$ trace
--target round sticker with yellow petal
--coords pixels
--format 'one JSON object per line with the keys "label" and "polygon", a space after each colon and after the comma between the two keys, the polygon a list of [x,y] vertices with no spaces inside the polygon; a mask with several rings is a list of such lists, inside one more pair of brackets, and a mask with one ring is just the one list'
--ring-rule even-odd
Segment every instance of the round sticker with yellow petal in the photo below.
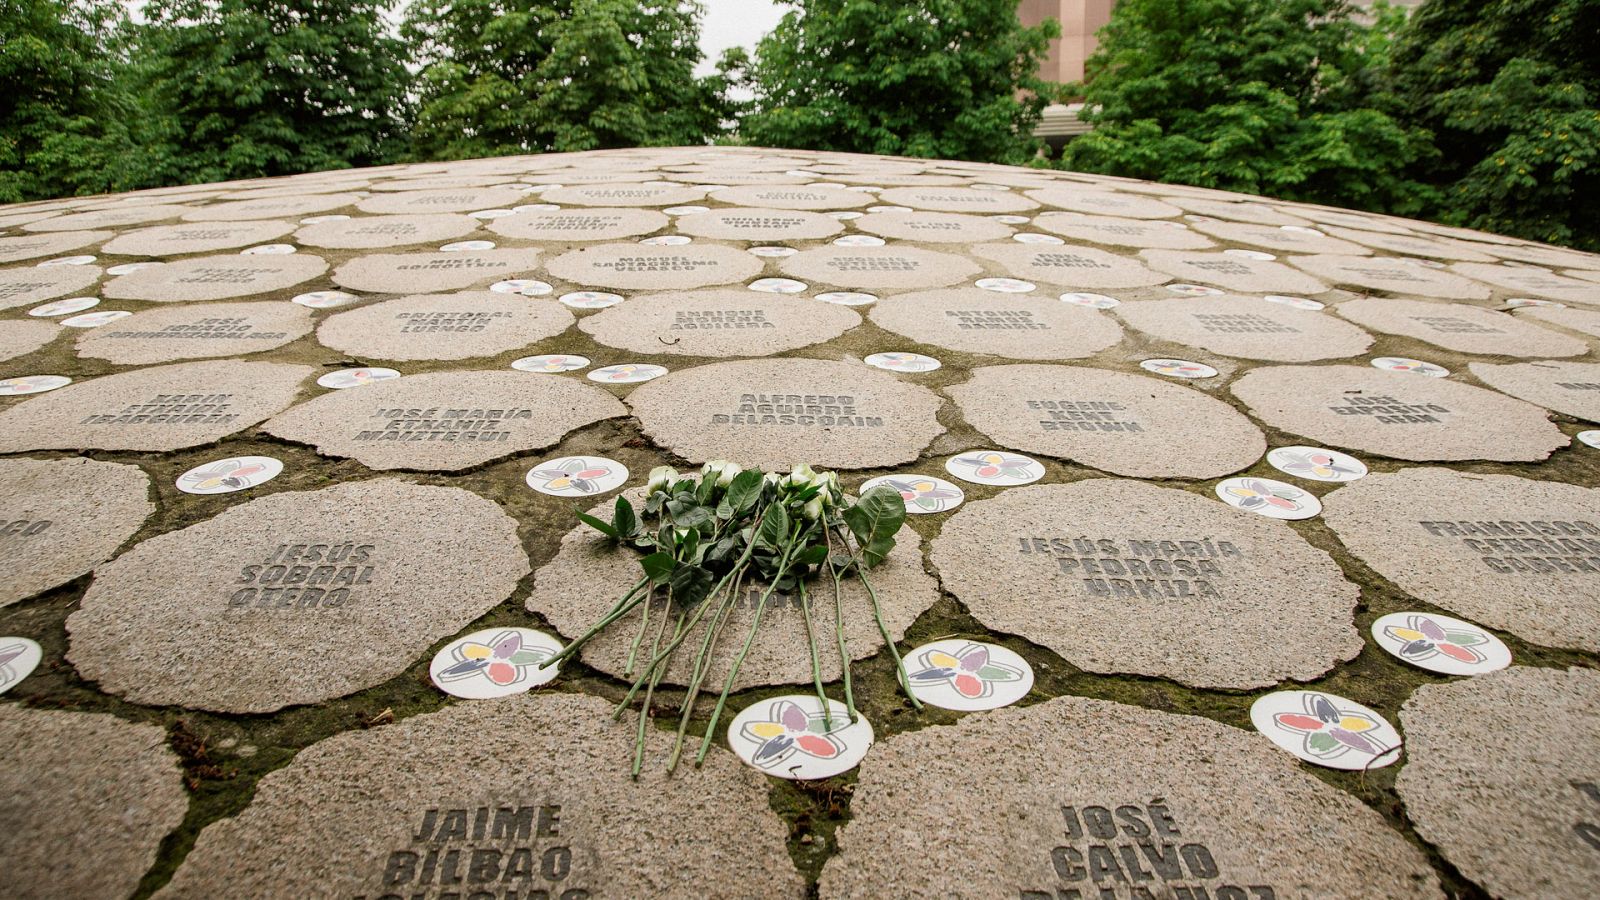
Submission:
{"label": "round sticker with yellow petal", "polygon": [[260,456],[245,456],[218,460],[189,470],[177,479],[176,486],[185,493],[204,495],[231,493],[253,487],[271,480],[283,471],[283,463],[275,458]]}
{"label": "round sticker with yellow petal", "polygon": [[974,450],[954,456],[945,463],[946,471],[960,479],[972,483],[999,486],[1013,486],[1027,484],[1040,480],[1045,474],[1044,466],[1032,458],[1018,454],[993,450]]}
{"label": "round sticker with yellow petal", "polygon": [[1278,470],[1294,476],[1322,482],[1345,482],[1357,480],[1369,474],[1367,466],[1358,459],[1340,452],[1317,447],[1292,446],[1272,449],[1267,455],[1267,462]]}
{"label": "round sticker with yellow petal", "polygon": [[875,477],[862,483],[860,490],[862,494],[878,486],[887,486],[900,493],[908,514],[928,514],[948,511],[960,505],[964,499],[964,493],[959,486],[940,478],[911,473]]}
{"label": "round sticker with yellow petal", "polygon": [[1295,486],[1277,480],[1248,477],[1236,477],[1223,480],[1215,489],[1217,496],[1229,505],[1271,518],[1287,520],[1307,519],[1319,514],[1323,508],[1317,497]]}
{"label": "round sticker with yellow petal", "polygon": [[563,649],[558,640],[540,631],[525,628],[499,627],[475,632],[453,641],[436,654],[430,665],[430,677],[436,687],[448,694],[468,699],[489,699],[522,693],[555,679],[560,666],[545,664]]}
{"label": "round sticker with yellow petal", "polygon": [[1274,692],[1258,698],[1251,707],[1251,719],[1255,728],[1280,748],[1307,762],[1335,769],[1362,770],[1390,765],[1400,759],[1402,742],[1398,732],[1378,713],[1349,699],[1319,691],[1295,690]]}
{"label": "round sticker with yellow petal", "polygon": [[936,641],[916,648],[903,658],[911,692],[924,703],[942,708],[963,711],[991,710],[1011,705],[1026,696],[1034,683],[1034,675],[1030,665],[1020,656],[1007,648],[986,642],[962,639]]}
{"label": "round sticker with yellow petal", "polygon": [[1499,638],[1472,623],[1440,614],[1417,612],[1399,612],[1380,617],[1371,626],[1371,635],[1381,648],[1402,661],[1425,670],[1452,675],[1477,675],[1505,668],[1512,662],[1512,654]]}
{"label": "round sticker with yellow petal", "polygon": [[0,694],[5,693],[30,674],[37,666],[42,658],[42,647],[31,639],[20,637],[0,637]]}
{"label": "round sticker with yellow petal", "polygon": [[760,700],[740,712],[729,725],[727,739],[735,754],[748,765],[766,774],[792,780],[816,780],[834,776],[852,769],[863,759],[875,740],[873,728],[864,715],[851,722],[845,704],[829,699],[826,713],[815,694],[795,694]]}
{"label": "round sticker with yellow petal", "polygon": [[622,463],[602,457],[570,456],[547,460],[534,465],[525,475],[525,482],[536,491],[554,496],[573,497],[596,496],[621,486],[629,478],[629,470]]}

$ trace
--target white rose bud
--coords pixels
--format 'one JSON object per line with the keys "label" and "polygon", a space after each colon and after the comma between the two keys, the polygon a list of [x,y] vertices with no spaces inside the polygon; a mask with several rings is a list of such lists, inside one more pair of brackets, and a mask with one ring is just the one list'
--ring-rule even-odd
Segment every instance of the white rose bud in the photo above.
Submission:
{"label": "white rose bud", "polygon": [[818,495],[805,503],[802,509],[802,514],[805,519],[811,521],[815,521],[822,515],[823,507],[821,495]]}
{"label": "white rose bud", "polygon": [[647,480],[647,493],[652,494],[659,490],[665,490],[678,479],[679,474],[672,466],[659,466],[652,469]]}
{"label": "white rose bud", "polygon": [[725,462],[720,470],[717,480],[717,486],[724,488],[728,486],[734,478],[740,474],[743,470],[741,466],[731,462]]}

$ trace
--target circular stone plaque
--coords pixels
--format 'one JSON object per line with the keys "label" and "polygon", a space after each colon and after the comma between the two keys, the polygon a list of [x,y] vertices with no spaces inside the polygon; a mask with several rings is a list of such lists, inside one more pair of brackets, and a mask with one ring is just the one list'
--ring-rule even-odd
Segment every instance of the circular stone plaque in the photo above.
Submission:
{"label": "circular stone plaque", "polygon": [[623,289],[678,290],[740,282],[757,276],[763,269],[762,260],[736,248],[721,245],[653,246],[634,244],[607,244],[568,252],[551,260],[546,266],[551,275],[578,285]]}
{"label": "circular stone plaque", "polygon": [[631,183],[627,184],[601,184],[560,187],[544,191],[540,196],[543,201],[554,204],[571,204],[584,207],[651,207],[680,205],[703,199],[706,192],[702,189],[685,185]]}
{"label": "circular stone plaque", "polygon": [[1520,307],[1515,318],[1529,318],[1566,328],[1596,337],[1600,337],[1600,311],[1568,308],[1557,305],[1551,306],[1538,305],[1549,301],[1539,301],[1539,304]]}
{"label": "circular stone plaque", "polygon": [[102,272],[98,266],[61,266],[57,267],[29,267],[0,269],[0,310],[32,304],[79,292],[100,280]]}
{"label": "circular stone plaque", "polygon": [[1509,476],[1460,473],[1436,468],[1413,468],[1390,474],[1374,474],[1327,495],[1323,518],[1350,551],[1410,594],[1470,620],[1546,645],[1600,650],[1600,604],[1593,599],[1592,582],[1600,568],[1600,491],[1552,481],[1535,481]]}
{"label": "circular stone plaque", "polygon": [[330,316],[317,329],[318,342],[356,357],[395,360],[452,360],[495,355],[535,343],[566,331],[575,317],[558,303],[483,290],[451,294],[423,294],[386,301]]}
{"label": "circular stone plaque", "polygon": [[358,257],[339,266],[332,276],[335,283],[350,290],[389,293],[440,292],[485,286],[532,271],[536,266],[539,251],[531,248],[471,251],[436,251],[399,254],[378,254]]}
{"label": "circular stone plaque", "polygon": [[1177,223],[1110,216],[1094,216],[1077,213],[1054,212],[1041,214],[1034,219],[1034,225],[1040,229],[1080,241],[1116,246],[1148,249],[1201,250],[1213,247],[1214,243],[1205,237]]}
{"label": "circular stone plaque", "polygon": [[843,288],[876,289],[909,289],[939,287],[959,283],[981,272],[980,266],[963,256],[911,247],[895,246],[869,247],[830,246],[803,251],[780,262],[780,268],[787,276]]}
{"label": "circular stone plaque", "polygon": [[75,458],[52,460],[12,459],[0,460],[0,548],[8,563],[0,579],[0,606],[5,606],[77,578],[108,557],[140,528],[156,507],[148,501],[149,481],[137,466]]}
{"label": "circular stone plaque", "polygon": [[6,894],[16,898],[129,897],[156,860],[162,839],[182,822],[189,803],[179,759],[167,746],[168,736],[163,727],[129,722],[111,715],[32,709],[10,703],[0,708],[0,747],[5,747],[5,765],[0,768],[0,789],[7,826],[0,830],[0,857],[6,861]]}
{"label": "circular stone plaque", "polygon": [[[1338,255],[1309,255],[1289,258],[1292,264],[1334,284],[1374,289],[1409,295],[1463,300],[1488,299],[1491,293],[1487,287],[1454,274],[1413,264],[1397,258]],[[1284,287],[1287,292],[1315,292],[1324,288],[1306,289]],[[1263,288],[1276,291],[1281,288]]]}
{"label": "circular stone plaque", "polygon": [[1522,900],[1588,896],[1600,874],[1600,857],[1594,846],[1600,835],[1600,791],[1594,774],[1600,763],[1600,672],[1519,667],[1469,680],[1420,686],[1401,709],[1409,759],[1395,785],[1419,834],[1465,876],[1494,896]]}
{"label": "circular stone plaque", "polygon": [[724,358],[734,356],[764,356],[830,340],[861,324],[860,315],[845,307],[792,296],[732,290],[710,290],[694,292],[672,292],[643,296],[581,320],[579,327],[604,345],[646,354],[656,353]]}
{"label": "circular stone plaque", "polygon": [[121,365],[140,365],[209,357],[242,355],[274,349],[289,343],[312,331],[312,313],[303,306],[278,302],[247,302],[243,303],[204,303],[153,309],[137,313],[110,326],[87,331],[79,337],[76,349],[80,357],[103,359]]}
{"label": "circular stone plaque", "polygon": [[711,198],[734,206],[770,209],[817,211],[841,210],[862,207],[875,201],[870,193],[818,186],[753,185],[732,187],[713,192]]}
{"label": "circular stone plaque", "polygon": [[1360,329],[1334,317],[1246,297],[1205,297],[1172,299],[1119,305],[1118,315],[1139,330],[1159,338],[1233,357],[1284,362],[1298,362],[1355,356],[1366,352],[1373,339]]}
{"label": "circular stone plaque", "polygon": [[1520,320],[1509,314],[1464,304],[1449,304],[1407,299],[1359,298],[1340,303],[1336,308],[1339,315],[1377,331],[1416,338],[1434,345],[1465,353],[1528,357],[1558,357],[1582,355],[1588,352],[1588,343]]}
{"label": "circular stone plaque", "polygon": [[84,677],[136,702],[232,712],[262,712],[342,696],[404,672],[431,643],[456,631],[506,599],[529,567],[512,520],[494,503],[460,489],[414,485],[390,478],[343,484],[318,491],[282,493],[234,506],[212,519],[152,538],[98,569],[78,611],[69,616],[70,659]]}
{"label": "circular stone plaque", "polygon": [[101,290],[107,299],[140,300],[163,302],[220,300],[280,291],[321,276],[327,271],[328,265],[323,259],[309,254],[288,255],[228,255],[190,258],[135,272],[109,280]]}
{"label": "circular stone plaque", "polygon": [[452,240],[477,230],[478,222],[470,217],[456,214],[436,213],[430,214],[375,216],[318,222],[301,227],[295,233],[296,240],[308,246],[336,249],[374,249],[426,244]]}
{"label": "circular stone plaque", "polygon": [[1553,274],[1542,269],[1480,263],[1458,263],[1451,266],[1452,270],[1480,281],[1523,294],[1529,294],[1550,299],[1574,302],[1600,304],[1600,284]]}
{"label": "circular stone plaque", "polygon": [[1337,447],[1369,452],[1398,459],[1421,461],[1480,460],[1535,461],[1570,443],[1538,407],[1486,390],[1442,379],[1359,366],[1279,367],[1253,368],[1229,388],[1259,418],[1272,426]]}
{"label": "circular stone plaque", "polygon": [[32,352],[49,343],[61,330],[58,325],[50,322],[25,321],[0,321],[0,361],[12,359]]}
{"label": "circular stone plaque", "polygon": [[370,468],[453,472],[516,453],[549,447],[573,429],[626,413],[619,401],[598,389],[570,379],[530,379],[513,371],[461,371],[412,375],[354,390],[328,393],[281,413],[262,427],[274,436],[315,446],[324,455],[353,458]]}
{"label": "circular stone plaque", "polygon": [[865,215],[854,221],[855,227],[863,231],[893,239],[929,243],[966,243],[1001,240],[1011,237],[1013,230],[1010,226],[991,217],[937,212],[882,212]]}
{"label": "circular stone plaque", "polygon": [[210,443],[249,427],[278,412],[292,402],[303,379],[314,371],[308,366],[233,360],[218,360],[153,367],[99,377],[26,400],[0,412],[0,453],[55,449],[84,449],[168,451]]}
{"label": "circular stone plaque", "polygon": [[197,209],[183,208],[185,222],[224,222],[308,216],[346,207],[360,199],[359,195],[352,193],[324,194],[265,198],[217,203]]}
{"label": "circular stone plaque", "polygon": [[683,216],[677,220],[677,230],[688,235],[725,240],[762,241],[804,240],[828,238],[842,231],[844,227],[839,221],[820,213],[797,210],[736,207],[703,211]]}
{"label": "circular stone plaque", "polygon": [[521,189],[502,187],[479,188],[447,188],[428,190],[397,192],[375,195],[360,201],[356,206],[360,211],[376,214],[407,214],[464,213],[476,210],[512,206],[521,202],[525,196]]}
{"label": "circular stone plaque", "polygon": [[1141,255],[1152,268],[1176,278],[1207,284],[1219,285],[1228,290],[1243,293],[1281,292],[1314,294],[1326,291],[1327,287],[1317,280],[1279,262],[1258,260],[1217,252],[1196,252],[1154,249],[1141,251]]}
{"label": "circular stone plaque", "polygon": [[494,220],[488,225],[489,230],[503,236],[524,240],[558,242],[607,241],[649,234],[667,227],[670,221],[666,214],[652,210],[631,208],[587,208],[568,210],[530,210]]}
{"label": "circular stone plaque", "polygon": [[[88,229],[119,228],[172,219],[182,214],[195,212],[192,207],[176,205],[152,204],[119,207],[63,215],[22,225],[22,230],[29,232],[52,232]],[[249,218],[263,218],[258,215]]]}
{"label": "circular stone plaque", "polygon": [[1600,364],[1551,361],[1503,365],[1475,362],[1469,364],[1469,371],[1490,386],[1514,397],[1534,403],[1554,411],[1590,421],[1600,421]]}
{"label": "circular stone plaque", "polygon": [[1045,898],[1140,897],[1128,884],[1148,886],[1150,896],[1180,898],[1287,898],[1311,890],[1320,900],[1369,900],[1376,897],[1433,900],[1444,896],[1426,859],[1376,812],[1348,793],[1312,776],[1256,735],[1200,717],[1174,715],[1100,700],[1064,696],[1030,707],[1007,709],[887,739],[876,746],[862,766],[848,821],[838,832],[839,851],[821,873],[820,896],[832,900],[880,898],[889,884],[897,896]]}
{"label": "circular stone plaque", "polygon": [[1359,244],[1333,238],[1318,230],[1296,227],[1286,228],[1270,225],[1207,221],[1197,221],[1191,226],[1196,230],[1230,242],[1265,248],[1280,253],[1321,254],[1339,254],[1357,256],[1370,255],[1371,250]]}
{"label": "circular stone plaque", "polygon": [[[0,238],[0,264],[7,265],[33,259],[55,256],[93,244],[97,244],[115,235],[109,231],[78,231],[36,235],[28,235]],[[108,249],[103,252],[117,252]]]}
{"label": "circular stone plaque", "polygon": [[646,432],[663,445],[694,464],[718,457],[769,470],[786,470],[798,459],[826,468],[886,467],[912,461],[944,429],[935,418],[942,401],[928,389],[903,382],[892,375],[844,362],[804,359],[773,359],[718,363],[680,371],[635,390],[627,399]]}
{"label": "circular stone plaque", "polygon": [[290,233],[295,227],[292,222],[281,220],[263,220],[231,223],[189,223],[151,227],[125,233],[106,243],[102,249],[106,254],[141,256],[169,256],[196,253],[208,253],[268,242]]}
{"label": "circular stone plaque", "polygon": [[[526,607],[545,616],[563,636],[583,635],[639,578],[639,555],[617,545],[584,524],[565,535],[554,559],[539,571]],[[780,684],[811,684],[812,672],[805,617],[798,593],[774,592],[766,603],[755,644],[741,666],[733,689]],[[899,641],[908,626],[940,597],[936,580],[923,569],[920,537],[908,526],[901,527],[896,548],[869,575],[891,637]],[[752,575],[728,608],[716,647],[711,653],[704,689],[719,693],[751,627],[765,585]],[[870,598],[858,579],[848,578],[841,583],[846,642],[852,661],[867,658],[883,650],[883,638],[874,619]],[[832,584],[825,576],[807,582],[811,630],[816,635],[819,665],[825,682],[841,679],[839,652],[833,637],[837,626]],[[586,664],[613,676],[623,676],[633,639],[639,630],[642,605],[586,643],[578,653]],[[676,653],[662,679],[665,684],[687,685],[692,674],[694,653]],[[684,640],[684,648],[701,646],[709,624],[709,611]],[[649,620],[652,630],[668,608],[664,596],[656,597]],[[607,499],[588,512],[609,519],[613,502]],[[642,489],[625,494],[637,505],[642,504]]]}
{"label": "circular stone plaque", "polygon": [[989,354],[1015,359],[1038,360],[1085,358],[1121,341],[1122,333],[1116,322],[1098,311],[1040,296],[998,294],[972,287],[894,295],[878,303],[868,315],[876,325],[919,342],[964,352]]}
{"label": "circular stone plaque", "polygon": [[1028,190],[1025,195],[1039,202],[1066,211],[1141,219],[1161,219],[1180,215],[1183,211],[1176,207],[1152,198],[1132,196],[1128,194],[1089,189],[1079,186],[1061,186]]}
{"label": "circular stone plaque", "polygon": [[1013,213],[1030,211],[1039,208],[1039,203],[1008,191],[977,190],[967,187],[900,187],[882,191],[877,197],[881,203],[910,207],[914,209],[948,213],[985,214]]}
{"label": "circular stone plaque", "polygon": [[970,502],[945,523],[931,557],[945,584],[988,627],[1041,643],[1081,668],[1100,673],[1130,673],[1167,678],[1198,687],[1248,688],[1314,678],[1359,653],[1362,643],[1351,618],[1359,594],[1327,554],[1308,545],[1282,522],[1242,514],[1197,494],[1118,479],[1092,479],[1065,485],[1036,485],[1013,488],[993,499]]}
{"label": "circular stone plaque", "polygon": [[1251,466],[1266,451],[1266,440],[1258,429],[1229,405],[1190,388],[1142,376],[1081,367],[1046,365],[1016,365],[974,368],[970,381],[947,390],[972,426],[1006,447],[1072,460],[1113,473],[1135,477],[1214,478]]}
{"label": "circular stone plaque", "polygon": [[[807,882],[796,872],[785,847],[789,828],[769,807],[767,780],[720,747],[709,754],[703,767],[683,763],[669,776],[664,770],[672,736],[649,728],[640,779],[629,778],[635,732],[632,724],[612,723],[609,702],[596,697],[536,692],[498,700],[460,703],[383,728],[349,731],[302,750],[289,765],[263,778],[246,810],[208,826],[160,896],[164,900],[229,896],[439,897],[441,880],[460,879],[460,897],[529,898],[627,898],[676,893],[671,886],[706,885],[710,893],[740,893],[749,885],[770,900],[801,900]],[[464,749],[468,736],[494,737],[494,749]]]}
{"label": "circular stone plaque", "polygon": [[1010,244],[979,244],[971,248],[973,254],[995,261],[1016,278],[1073,288],[1126,288],[1159,284],[1167,279],[1133,260],[1093,248]]}

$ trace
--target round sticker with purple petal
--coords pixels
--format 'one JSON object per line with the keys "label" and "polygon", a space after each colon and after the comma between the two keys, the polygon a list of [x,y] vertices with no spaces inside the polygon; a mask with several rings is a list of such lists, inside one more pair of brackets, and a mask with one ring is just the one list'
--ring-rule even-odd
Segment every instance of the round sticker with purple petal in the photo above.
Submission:
{"label": "round sticker with purple petal", "polygon": [[586,377],[590,380],[602,383],[625,384],[645,382],[668,374],[668,369],[662,366],[650,364],[619,364],[598,368],[588,373]]}
{"label": "round sticker with purple petal", "polygon": [[1438,378],[1446,377],[1450,374],[1449,370],[1441,366],[1423,361],[1409,358],[1387,357],[1373,359],[1370,365],[1376,368],[1388,371],[1403,372]]}
{"label": "round sticker with purple petal", "polygon": [[79,266],[91,264],[95,261],[96,257],[92,255],[77,255],[53,259],[38,263],[35,267]]}
{"label": "round sticker with purple petal", "polygon": [[1027,293],[1036,289],[1036,284],[1023,280],[1006,277],[995,277],[993,278],[981,278],[974,282],[975,286],[985,290],[1002,293]]}
{"label": "round sticker with purple petal", "polygon": [[816,295],[814,299],[838,305],[851,306],[861,306],[868,305],[877,301],[877,296],[869,293],[861,292],[826,292]]}
{"label": "round sticker with purple petal", "polygon": [[912,473],[876,477],[863,482],[859,491],[863,493],[879,486],[887,486],[899,492],[908,514],[928,514],[946,512],[959,506],[964,501],[964,493],[959,486],[940,478]]}
{"label": "round sticker with purple petal", "polygon": [[835,239],[831,243],[837,246],[884,246],[887,242],[882,238],[872,235],[858,234],[848,234]]}
{"label": "round sticker with purple petal", "polygon": [[1215,296],[1223,294],[1223,291],[1212,287],[1183,283],[1166,284],[1166,289],[1174,293],[1189,296]]}
{"label": "round sticker with purple petal", "polygon": [[638,243],[642,245],[655,246],[676,246],[688,244],[692,242],[692,238],[685,235],[678,235],[674,234],[655,236],[640,240]]}
{"label": "round sticker with purple petal", "polygon": [[42,658],[42,647],[31,639],[20,637],[8,636],[0,638],[0,694],[4,694],[34,671]]}
{"label": "round sticker with purple petal", "polygon": [[1165,376],[1192,379],[1210,378],[1219,375],[1218,370],[1208,365],[1185,360],[1166,358],[1142,360],[1139,367],[1147,371]]}
{"label": "round sticker with purple petal", "polygon": [[826,214],[840,221],[847,221],[859,218],[864,214],[860,212],[852,210],[831,212]]}
{"label": "round sticker with purple petal", "polygon": [[1045,468],[1041,463],[1027,456],[995,450],[975,450],[959,454],[946,461],[945,468],[948,473],[966,482],[995,486],[1016,486],[1036,482],[1045,476]]}
{"label": "round sticker with purple petal", "polygon": [[1319,311],[1325,309],[1325,304],[1305,298],[1280,295],[1267,295],[1263,298],[1268,302],[1289,306],[1298,309],[1312,311]]}
{"label": "round sticker with purple petal", "polygon": [[1028,217],[1012,214],[992,215],[992,219],[1003,224],[1014,225],[1028,224],[1031,220]]}
{"label": "round sticker with purple petal", "polygon": [[1365,706],[1343,697],[1320,691],[1292,690],[1272,692],[1257,699],[1251,707],[1251,722],[1257,730],[1279,747],[1304,761],[1330,768],[1357,771],[1386,766],[1400,759],[1402,742],[1398,732],[1379,714]]}
{"label": "round sticker with purple petal", "polygon": [[582,309],[598,309],[610,307],[623,302],[623,298],[619,295],[607,292],[587,291],[578,291],[564,294],[559,298],[559,302],[571,308]]}
{"label": "round sticker with purple petal", "polygon": [[529,487],[543,494],[566,497],[586,497],[599,495],[621,486],[629,476],[629,470],[622,463],[602,457],[571,456],[551,459],[535,464],[524,476]]}
{"label": "round sticker with purple petal", "polygon": [[272,480],[283,471],[283,463],[275,458],[260,456],[245,456],[224,459],[211,462],[187,471],[176,480],[176,486],[185,493],[201,495],[225,494],[247,489]]}
{"label": "round sticker with purple petal", "polygon": [[775,277],[759,279],[750,283],[748,289],[760,292],[783,294],[795,294],[805,291],[808,287],[805,283],[792,279]]}
{"label": "round sticker with purple petal", "polygon": [[562,646],[556,638],[537,630],[513,627],[496,627],[473,632],[448,644],[435,655],[429,667],[430,680],[444,693],[467,699],[488,699],[520,694],[554,679],[559,672],[559,664],[547,665],[548,661],[562,650]]}
{"label": "round sticker with purple petal", "polygon": [[1505,305],[1509,308],[1543,307],[1552,308],[1565,308],[1565,304],[1553,301],[1531,298],[1511,298],[1506,301]]}
{"label": "round sticker with purple petal", "polygon": [[1579,432],[1576,436],[1577,440],[1586,445],[1593,448],[1600,448],[1600,430],[1586,430]]}
{"label": "round sticker with purple petal", "polygon": [[697,205],[685,205],[665,208],[663,212],[668,215],[681,216],[708,212],[709,208]]}
{"label": "round sticker with purple petal", "polygon": [[485,221],[515,215],[517,211],[513,209],[501,208],[481,210],[468,213],[471,218]]}
{"label": "round sticker with purple petal", "polygon": [[1034,675],[1030,665],[1015,652],[995,644],[967,639],[952,639],[937,641],[917,647],[903,658],[911,693],[924,703],[941,708],[962,711],[990,710],[1008,706],[1024,698],[1032,688]]}
{"label": "round sticker with purple petal", "polygon": [[290,255],[297,252],[297,248],[292,244],[269,244],[250,247],[240,251],[240,255]]}
{"label": "round sticker with purple petal", "polygon": [[1322,506],[1318,498],[1305,490],[1281,481],[1250,477],[1236,477],[1222,480],[1215,488],[1216,495],[1228,505],[1271,518],[1283,520],[1298,520],[1311,518],[1321,512]]}
{"label": "round sticker with purple petal", "polygon": [[439,248],[441,252],[461,252],[490,250],[495,249],[496,243],[486,240],[464,240],[445,244]]}
{"label": "round sticker with purple petal", "polygon": [[122,264],[111,267],[106,270],[106,274],[115,276],[119,276],[128,274],[145,269],[157,267],[166,264],[158,262],[137,262]]}
{"label": "round sticker with purple petal", "polygon": [[845,704],[829,699],[826,713],[816,694],[794,694],[759,700],[739,713],[728,726],[727,739],[731,748],[742,761],[765,774],[791,780],[817,780],[842,774],[859,764],[875,741],[871,723],[862,715],[851,723]]}
{"label": "round sticker with purple petal", "polygon": [[109,310],[78,315],[62,320],[60,324],[67,327],[80,328],[92,328],[99,327],[132,315],[130,311]]}
{"label": "round sticker with purple petal", "polygon": [[517,294],[527,296],[544,296],[554,291],[551,285],[543,281],[524,279],[513,279],[494,283],[490,287],[491,292]]}
{"label": "round sticker with purple petal", "polygon": [[78,297],[64,299],[50,302],[29,310],[28,315],[35,317],[51,317],[67,315],[95,307],[101,302],[97,297]]}
{"label": "round sticker with purple petal", "polygon": [[565,354],[546,354],[519,358],[511,363],[511,368],[521,371],[533,373],[560,373],[585,368],[590,364],[590,360],[584,356]]}
{"label": "round sticker with purple petal", "polygon": [[1061,294],[1059,299],[1064,302],[1095,309],[1110,309],[1120,305],[1120,301],[1116,299],[1102,294],[1077,292]]}
{"label": "round sticker with purple petal", "polygon": [[394,369],[381,367],[361,367],[344,369],[324,374],[316,380],[318,385],[329,389],[341,390],[389,380],[400,377],[401,373]]}
{"label": "round sticker with purple petal", "polygon": [[317,291],[298,295],[292,298],[291,302],[313,309],[327,309],[347,305],[360,299],[357,295],[341,291]]}
{"label": "round sticker with purple petal", "polygon": [[1066,243],[1062,238],[1052,235],[1037,233],[1024,233],[1012,234],[1012,240],[1018,243],[1044,245],[1062,245]]}
{"label": "round sticker with purple petal", "polygon": [[555,211],[562,209],[559,205],[546,203],[537,203],[535,204],[527,204],[515,206],[510,210],[513,214],[517,213]]}
{"label": "round sticker with purple petal", "polygon": [[1382,616],[1372,624],[1371,635],[1382,649],[1403,662],[1430,671],[1452,675],[1477,675],[1505,668],[1512,662],[1512,653],[1498,637],[1471,623],[1441,614],[1418,612],[1400,612]]}
{"label": "round sticker with purple petal", "polygon": [[1369,474],[1366,465],[1356,458],[1340,452],[1316,447],[1292,446],[1272,449],[1267,455],[1267,461],[1276,469],[1292,476],[1323,482],[1345,482],[1357,480]]}
{"label": "round sticker with purple petal", "polygon": [[0,379],[0,396],[16,396],[39,393],[59,388],[71,383],[72,378],[56,375],[32,375]]}
{"label": "round sticker with purple petal", "polygon": [[941,362],[934,358],[920,354],[905,352],[883,352],[867,356],[863,361],[869,366],[890,371],[918,373],[932,371],[941,367]]}
{"label": "round sticker with purple petal", "polygon": [[781,258],[791,256],[798,252],[795,248],[779,246],[758,246],[749,248],[748,252],[759,257],[768,258]]}

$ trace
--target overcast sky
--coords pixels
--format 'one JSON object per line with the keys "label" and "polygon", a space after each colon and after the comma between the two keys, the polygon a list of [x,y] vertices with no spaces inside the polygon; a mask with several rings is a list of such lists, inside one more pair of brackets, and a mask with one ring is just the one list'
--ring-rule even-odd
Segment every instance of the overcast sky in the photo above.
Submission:
{"label": "overcast sky", "polygon": [[786,7],[772,0],[702,0],[706,8],[700,43],[705,59],[697,70],[697,74],[708,74],[714,70],[715,63],[725,49],[738,44],[752,50],[760,38],[775,27],[786,11]]}

